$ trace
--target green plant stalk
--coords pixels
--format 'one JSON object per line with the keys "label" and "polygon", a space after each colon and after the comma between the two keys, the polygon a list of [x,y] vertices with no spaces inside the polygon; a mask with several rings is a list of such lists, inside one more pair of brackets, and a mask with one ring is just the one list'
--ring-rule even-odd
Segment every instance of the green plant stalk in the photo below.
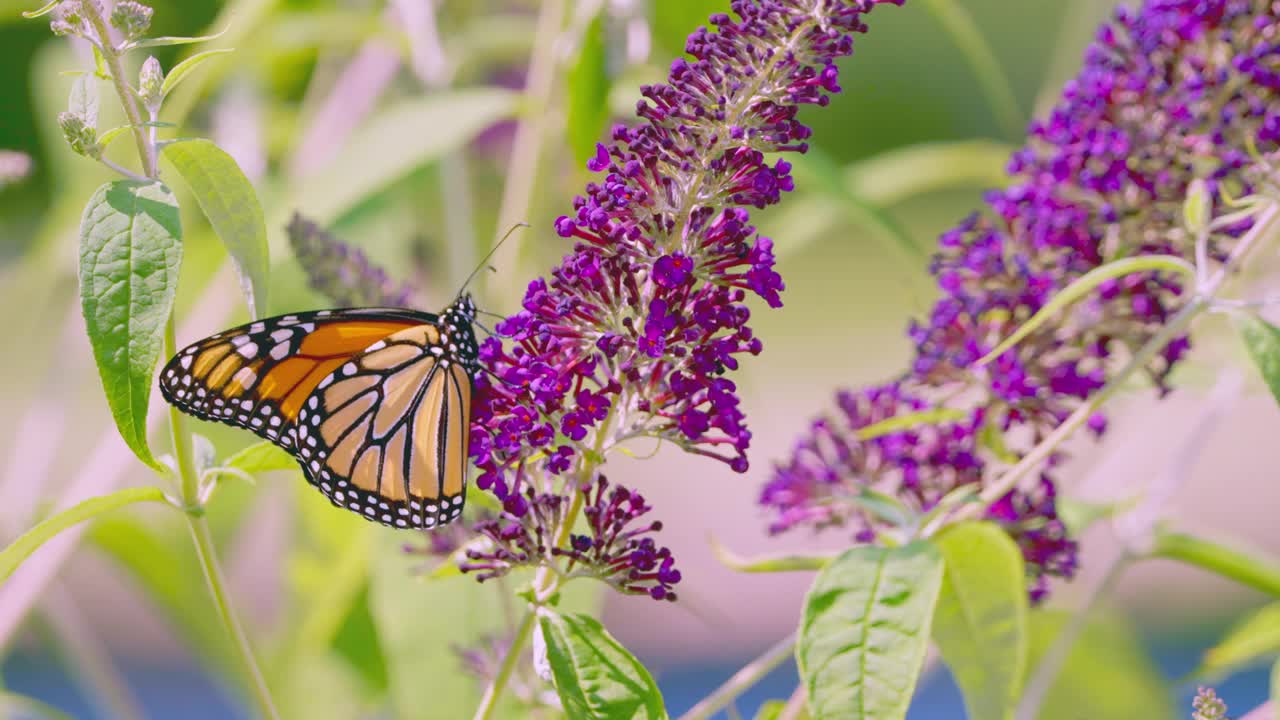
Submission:
{"label": "green plant stalk", "polygon": [[[181,499],[196,553],[205,577],[208,588],[221,620],[234,646],[251,695],[262,718],[278,720],[279,716],[245,633],[231,606],[225,580],[218,562],[213,537],[203,513],[198,476],[194,466],[189,433],[185,426],[185,417],[171,404],[169,408],[171,433],[180,480]],[[165,354],[172,357],[176,352],[175,325],[172,314],[166,326],[165,343]]]}
{"label": "green plant stalk", "polygon": [[792,657],[797,639],[797,634],[793,632],[768,649],[758,657],[744,666],[722,685],[680,717],[679,720],[706,720],[726,706],[783,662]]}
{"label": "green plant stalk", "polygon": [[1008,77],[974,20],[957,0],[926,0],[925,5],[951,36],[973,71],[1003,132],[1010,138],[1020,138],[1023,134],[1024,118]]}
{"label": "green plant stalk", "polygon": [[511,646],[503,660],[493,681],[487,686],[472,720],[487,720],[491,718],[499,697],[509,680],[522,655],[523,648],[531,638],[536,619],[536,611],[528,608],[524,614],[513,638]]}
{"label": "green plant stalk", "polygon": [[1165,531],[1159,531],[1155,534],[1153,547],[1145,557],[1171,559],[1193,566],[1235,581],[1273,596],[1280,597],[1280,569],[1270,562],[1216,542],[1184,533]]}
{"label": "green plant stalk", "polygon": [[98,37],[100,51],[110,73],[110,78],[114,85],[119,96],[138,149],[144,175],[151,179],[158,179],[158,169],[155,145],[149,141],[147,129],[144,124],[148,118],[144,117],[135,95],[125,76],[121,58],[113,42],[110,28],[101,5],[93,0],[81,0],[82,12],[92,25]]}

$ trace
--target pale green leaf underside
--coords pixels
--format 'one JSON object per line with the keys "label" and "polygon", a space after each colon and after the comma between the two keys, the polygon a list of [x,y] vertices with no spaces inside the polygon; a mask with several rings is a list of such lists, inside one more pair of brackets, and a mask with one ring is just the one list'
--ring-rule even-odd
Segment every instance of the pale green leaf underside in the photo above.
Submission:
{"label": "pale green leaf underside", "polygon": [[223,465],[251,474],[271,471],[292,470],[299,470],[298,462],[287,452],[267,440],[244,448],[227,459]]}
{"label": "pale green leaf underside", "polygon": [[943,560],[938,550],[928,543],[919,542],[896,548],[864,546],[848,550],[819,573],[807,595],[796,653],[801,677],[808,693],[810,713],[817,720],[900,720],[904,718],[918,679],[928,644],[931,623],[942,580]]}
{"label": "pale green leaf underside", "polygon": [[172,192],[162,183],[119,180],[102,185],[93,195],[84,211],[80,232],[80,281],[81,303],[87,331],[112,414],[124,440],[140,459],[159,471],[164,471],[147,446],[146,418],[154,370],[162,352],[164,328],[172,309],[178,281],[182,250],[179,210]]}
{"label": "pale green leaf underside", "polygon": [[636,659],[591,616],[573,613],[559,614],[547,611],[539,617],[539,625],[544,638],[555,685],[569,720],[609,720],[615,718],[633,718],[637,720],[658,720],[667,717],[661,695],[652,677],[640,662]]}
{"label": "pale green leaf underside", "polygon": [[1018,698],[1027,652],[1027,621],[1028,605],[1023,557],[1016,544],[999,527],[986,523],[957,525],[940,534],[935,541],[945,560],[945,572],[933,624],[933,637],[963,694],[969,719],[997,719],[1010,717]]}
{"label": "pale green leaf underside", "polygon": [[194,197],[235,263],[251,314],[255,318],[260,317],[267,306],[269,275],[269,254],[264,213],[253,186],[232,157],[211,141],[204,139],[191,139],[165,146],[164,154],[187,183]]}

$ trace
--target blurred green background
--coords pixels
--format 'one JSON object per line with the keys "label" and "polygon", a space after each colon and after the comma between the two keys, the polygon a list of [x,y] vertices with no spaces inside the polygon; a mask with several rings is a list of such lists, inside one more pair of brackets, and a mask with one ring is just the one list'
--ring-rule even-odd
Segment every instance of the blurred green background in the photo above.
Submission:
{"label": "blurred green background", "polygon": [[[236,48],[199,69],[162,113],[180,136],[211,136],[238,160],[264,199],[273,247],[272,313],[320,307],[289,252],[282,225],[298,208],[418,286],[426,308],[449,299],[478,256],[513,222],[529,223],[480,292],[488,311],[515,312],[521,288],[569,249],[551,226],[587,180],[582,158],[612,119],[626,119],[643,82],[657,82],[691,30],[728,0],[455,0],[384,2],[299,0],[156,0],[153,35],[192,35],[227,30],[212,46]],[[843,95],[802,117],[815,128],[814,153],[796,161],[797,191],[755,220],[778,246],[786,307],[756,309],[755,327],[767,346],[738,376],[756,438],[748,475],[665,450],[649,461],[611,461],[611,477],[642,489],[656,507],[685,575],[679,606],[605,596],[587,587],[572,602],[599,606],[615,635],[653,666],[676,713],[794,626],[807,576],[740,576],[718,565],[707,546],[710,535],[743,554],[840,543],[836,537],[768,539],[754,499],[770,468],[838,388],[895,375],[909,356],[903,328],[931,302],[926,257],[937,234],[979,207],[982,191],[1001,184],[1003,163],[1028,118],[1052,102],[1096,26],[1115,4],[1109,0],[970,0],[960,3],[972,24],[956,26],[951,2],[909,0],[905,8],[879,7],[842,70]],[[292,473],[278,473],[254,486],[225,486],[209,509],[236,597],[287,717],[459,717],[469,713],[479,690],[450,651],[505,623],[499,587],[458,579],[428,582],[410,573],[422,561],[399,552],[407,537],[335,513]],[[0,147],[30,156],[30,176],[0,188],[0,302],[10,326],[0,379],[0,532],[11,538],[52,508],[127,485],[154,481],[117,440],[85,342],[74,288],[80,208],[109,172],[66,149],[55,124],[72,80],[61,71],[86,68],[86,48],[51,36],[46,23],[19,17],[34,1],[0,0]],[[5,684],[85,717],[229,717],[239,688],[180,523],[161,512],[131,511],[108,519],[73,541],[45,548],[0,593],[0,642],[9,652]],[[1265,439],[1280,427],[1272,404],[1244,397],[1216,425],[1174,513],[1252,544],[1280,548],[1269,481],[1280,452]],[[1167,677],[1182,676],[1228,618],[1259,599],[1220,583],[1154,563],[1128,575],[1115,594],[1122,617],[1143,617],[1138,629]],[[1122,400],[1107,444],[1082,443],[1066,477],[1086,496],[1116,497],[1167,465],[1166,446],[1194,429],[1204,400],[1194,386],[1159,404],[1147,396]],[[184,344],[247,317],[217,240],[181,189],[186,239],[178,341]],[[926,687],[912,718],[957,717],[959,706],[941,671]],[[1055,604],[1073,608],[1095,558],[1116,550],[1106,530],[1086,539],[1083,579],[1055,594]],[[1223,690],[1241,709],[1265,697],[1261,676],[1244,674]],[[784,667],[740,706],[791,693],[794,671]],[[205,424],[200,429],[223,455],[247,444],[247,434]],[[519,96],[531,53],[548,61],[547,86]],[[1099,662],[1145,665],[1125,648],[1106,647]],[[398,15],[434,18],[438,43]],[[189,50],[164,47],[156,54],[167,70]],[[554,33],[539,33],[539,17],[564,13]],[[114,145],[111,157],[130,163],[128,141]]]}

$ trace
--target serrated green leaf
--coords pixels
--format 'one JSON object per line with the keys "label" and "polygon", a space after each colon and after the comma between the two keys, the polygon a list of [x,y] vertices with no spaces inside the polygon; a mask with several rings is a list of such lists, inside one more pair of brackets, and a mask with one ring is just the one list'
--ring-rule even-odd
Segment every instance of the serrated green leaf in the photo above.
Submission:
{"label": "serrated green leaf", "polygon": [[98,80],[94,75],[84,74],[76,77],[72,84],[68,101],[68,110],[84,118],[87,126],[96,130],[98,121],[99,107]]}
{"label": "serrated green leaf", "polygon": [[464,145],[487,127],[511,116],[515,111],[517,94],[494,87],[441,92],[392,105],[355,132],[333,159],[296,185],[293,202],[284,204],[323,224],[340,217],[366,198],[390,183]]}
{"label": "serrated green leaf", "polygon": [[[1041,705],[1037,720],[1132,720],[1136,718],[1176,718],[1171,691],[1129,623],[1119,616],[1104,614],[1091,620],[1073,646],[1067,660]],[[1064,612],[1037,610],[1028,615],[1030,636],[1028,667],[1033,669],[1072,616]]]}
{"label": "serrated green leaf", "polygon": [[943,574],[943,558],[932,544],[918,542],[894,548],[864,546],[848,550],[819,573],[806,597],[796,653],[800,675],[808,694],[809,710],[816,720],[900,720],[904,718],[922,667]]}
{"label": "serrated green leaf", "polygon": [[189,57],[175,65],[164,78],[161,86],[160,97],[165,97],[188,75],[204,62],[214,56],[234,52],[234,48],[219,48],[198,53]]}
{"label": "serrated green leaf", "polygon": [[963,694],[968,718],[987,720],[1011,717],[1018,698],[1026,659],[1028,603],[1023,556],[1016,544],[1000,528],[988,523],[967,523],[949,528],[934,540],[945,561],[945,571],[933,623],[933,638]]}
{"label": "serrated green leaf", "polygon": [[146,502],[161,502],[165,500],[164,492],[158,487],[139,487],[125,489],[106,495],[87,499],[42,521],[19,537],[0,553],[0,584],[6,581],[22,562],[46,542],[64,530],[104,513],[135,503]]}
{"label": "serrated green leaf", "polygon": [[211,35],[190,37],[180,36],[168,36],[144,39],[129,43],[125,49],[132,50],[156,47],[191,44],[214,40],[225,34],[228,30],[224,30]]}
{"label": "serrated green leaf", "polygon": [[233,158],[211,141],[204,139],[193,139],[166,145],[164,155],[183,177],[211,225],[226,247],[235,264],[251,315],[258,319],[267,306],[270,265],[264,214],[256,192]]}
{"label": "serrated green leaf", "polygon": [[1194,278],[1196,268],[1180,257],[1168,255],[1147,255],[1119,259],[1098,267],[1079,277],[1051,298],[1047,303],[1012,334],[974,364],[979,367],[990,363],[1050,320],[1058,313],[1090,293],[1106,281],[1135,273],[1156,271],[1180,274]]}
{"label": "serrated green leaf", "polygon": [[610,88],[605,41],[605,31],[601,12],[585,28],[577,57],[569,70],[566,81],[567,87],[566,130],[570,146],[580,166],[596,155],[596,144],[601,138],[609,117],[608,97]]}
{"label": "serrated green leaf", "polygon": [[45,15],[51,12],[57,7],[61,0],[52,0],[39,9],[32,11],[24,11],[22,14],[23,17],[29,19],[35,19]]}
{"label": "serrated green leaf", "polygon": [[633,718],[637,720],[658,720],[667,717],[659,689],[647,669],[591,616],[573,613],[561,614],[547,609],[539,613],[538,623],[546,646],[547,658],[557,691],[569,720],[610,720],[614,718]]}
{"label": "serrated green leaf", "polygon": [[163,474],[167,470],[155,460],[147,444],[146,417],[155,368],[162,350],[164,330],[173,307],[182,253],[179,207],[171,191],[163,183],[120,180],[101,185],[85,207],[80,230],[80,288],[82,309],[90,342],[113,417],[125,442],[142,461]]}
{"label": "serrated green leaf", "polygon": [[253,475],[261,472],[291,470],[300,470],[298,463],[288,452],[268,441],[263,441],[247,447],[233,455],[225,461],[224,465]]}
{"label": "serrated green leaf", "polygon": [[1280,404],[1280,330],[1253,313],[1243,313],[1235,316],[1235,322],[1251,357],[1276,401]]}
{"label": "serrated green leaf", "polygon": [[98,143],[104,150],[116,139],[121,135],[131,129],[129,125],[115,127],[99,136]]}
{"label": "serrated green leaf", "polygon": [[1203,678],[1217,680],[1243,667],[1274,658],[1280,651],[1280,603],[1271,603],[1251,613],[1233,625],[1219,642],[1204,653],[1194,675]]}

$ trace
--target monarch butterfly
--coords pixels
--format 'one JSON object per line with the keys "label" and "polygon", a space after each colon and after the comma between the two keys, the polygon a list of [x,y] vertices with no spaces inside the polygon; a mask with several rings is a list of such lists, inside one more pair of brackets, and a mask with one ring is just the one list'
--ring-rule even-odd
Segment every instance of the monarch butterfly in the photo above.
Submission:
{"label": "monarch butterfly", "polygon": [[399,528],[430,528],[455,520],[462,512],[465,494],[472,388],[478,366],[478,348],[473,329],[476,310],[469,294],[463,293],[438,316],[406,309],[374,308],[325,310],[272,317],[212,335],[178,352],[160,372],[160,390],[167,401],[186,413],[250,430],[291,453],[299,462],[308,481],[339,507],[347,508],[372,521]]}

